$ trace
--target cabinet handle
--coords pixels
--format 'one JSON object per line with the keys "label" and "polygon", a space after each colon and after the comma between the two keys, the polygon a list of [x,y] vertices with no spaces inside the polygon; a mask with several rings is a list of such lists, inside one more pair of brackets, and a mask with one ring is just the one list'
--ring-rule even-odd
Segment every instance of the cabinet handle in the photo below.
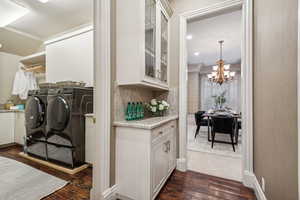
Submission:
{"label": "cabinet handle", "polygon": [[170,144],[171,144],[169,140],[168,143],[168,151],[169,153],[171,149]]}
{"label": "cabinet handle", "polygon": [[169,148],[168,147],[168,142],[165,142],[164,145],[165,148],[164,152],[167,153],[168,153]]}
{"label": "cabinet handle", "polygon": [[163,131],[161,131],[160,130],[159,135],[162,135],[163,133]]}
{"label": "cabinet handle", "polygon": [[176,126],[172,125],[171,124],[171,128],[174,128]]}

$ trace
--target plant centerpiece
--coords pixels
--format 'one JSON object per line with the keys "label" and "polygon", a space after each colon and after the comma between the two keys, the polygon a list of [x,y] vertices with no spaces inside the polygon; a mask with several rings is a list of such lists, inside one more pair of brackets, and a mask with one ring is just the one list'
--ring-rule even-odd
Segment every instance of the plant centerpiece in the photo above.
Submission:
{"label": "plant centerpiece", "polygon": [[160,101],[156,100],[157,99],[152,99],[151,102],[146,104],[146,108],[152,115],[153,116],[163,116],[165,113],[169,108],[169,104],[165,101],[164,100]]}
{"label": "plant centerpiece", "polygon": [[221,110],[223,109],[223,106],[226,102],[225,93],[227,92],[225,91],[223,92],[219,95],[217,95],[211,96],[214,98],[215,104],[216,109]]}

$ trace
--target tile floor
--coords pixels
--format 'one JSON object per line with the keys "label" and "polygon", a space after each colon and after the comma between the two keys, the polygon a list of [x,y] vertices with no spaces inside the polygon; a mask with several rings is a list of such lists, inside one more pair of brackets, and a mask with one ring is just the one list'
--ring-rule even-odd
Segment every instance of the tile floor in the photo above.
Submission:
{"label": "tile floor", "polygon": [[[228,144],[215,143],[214,148],[211,148],[211,142],[208,142],[207,137],[207,127],[202,127],[199,134],[196,139],[194,137],[196,129],[195,119],[193,115],[189,115],[188,118],[188,165],[188,169],[194,171],[211,175],[234,180],[238,181],[242,181],[242,150],[241,137],[239,137],[239,142],[236,148],[236,152],[233,152],[232,146]],[[215,139],[219,139],[226,140],[231,138],[227,135],[217,134]]]}

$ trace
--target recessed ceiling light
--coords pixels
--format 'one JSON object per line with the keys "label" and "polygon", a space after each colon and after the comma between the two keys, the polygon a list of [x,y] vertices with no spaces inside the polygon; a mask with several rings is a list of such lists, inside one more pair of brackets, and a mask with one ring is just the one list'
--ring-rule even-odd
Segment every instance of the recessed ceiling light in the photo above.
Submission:
{"label": "recessed ceiling light", "polygon": [[50,0],[37,0],[40,1],[42,3],[46,3]]}
{"label": "recessed ceiling light", "polygon": [[199,56],[200,53],[199,52],[195,52],[194,54],[195,56]]}
{"label": "recessed ceiling light", "polygon": [[12,1],[8,0],[1,0],[0,13],[0,27],[4,27],[12,23],[22,17],[26,15],[29,11],[28,9]]}
{"label": "recessed ceiling light", "polygon": [[190,40],[194,37],[191,35],[187,35],[186,38],[188,40]]}

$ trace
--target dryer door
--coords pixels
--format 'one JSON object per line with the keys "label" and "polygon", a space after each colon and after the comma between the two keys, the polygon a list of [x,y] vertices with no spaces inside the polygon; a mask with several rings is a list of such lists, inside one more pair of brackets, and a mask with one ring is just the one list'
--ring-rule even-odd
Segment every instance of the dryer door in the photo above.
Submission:
{"label": "dryer door", "polygon": [[39,97],[35,96],[30,96],[26,103],[25,119],[26,121],[26,127],[29,129],[35,129],[40,127],[44,124],[45,118],[45,112],[46,107],[44,103]]}
{"label": "dryer door", "polygon": [[52,97],[48,99],[47,116],[47,126],[49,127],[50,131],[59,132],[63,131],[67,126],[69,122],[70,116],[70,108],[68,103],[63,96],[53,96]]}

